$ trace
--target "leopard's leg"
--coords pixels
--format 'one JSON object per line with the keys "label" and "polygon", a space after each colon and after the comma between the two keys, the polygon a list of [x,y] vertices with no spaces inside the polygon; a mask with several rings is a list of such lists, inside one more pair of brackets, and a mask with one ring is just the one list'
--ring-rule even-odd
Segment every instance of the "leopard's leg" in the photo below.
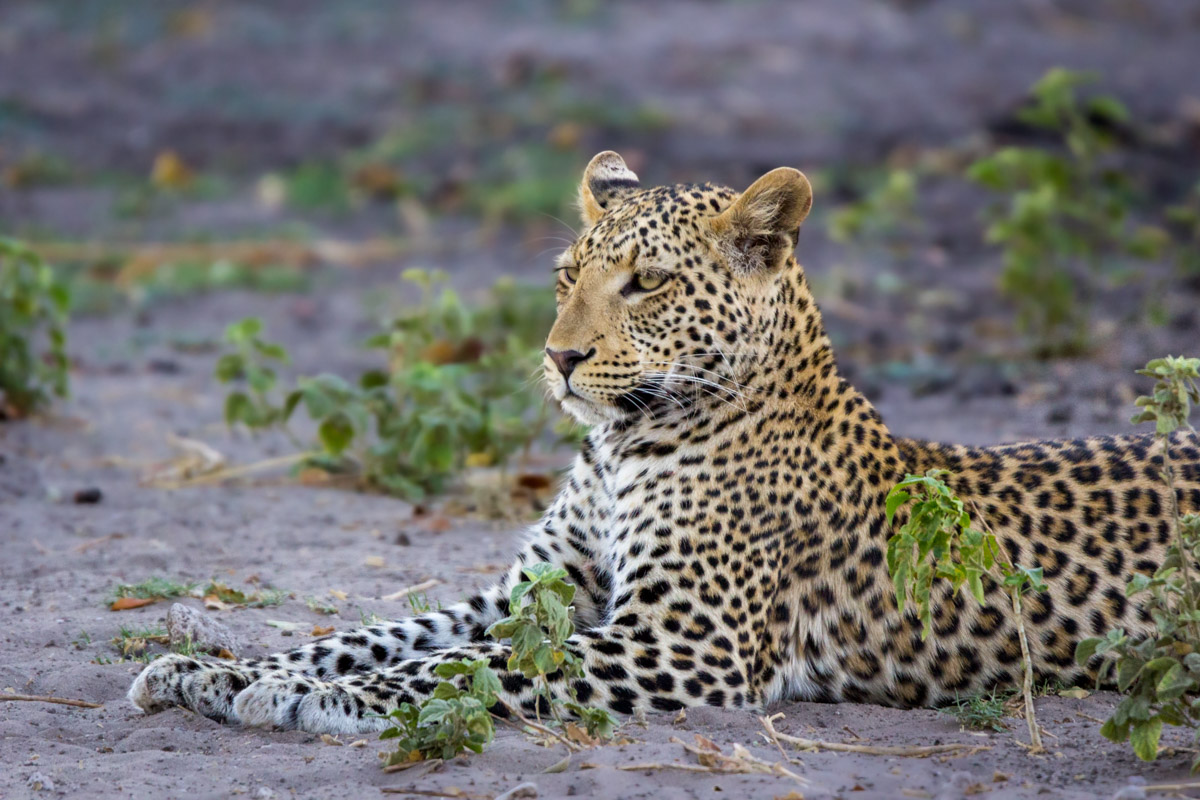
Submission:
{"label": "leopard's leg", "polygon": [[[501,700],[532,717],[537,700],[533,682],[505,668],[512,648],[501,643],[474,643],[425,655],[373,673],[323,680],[307,676],[277,674],[262,678],[236,696],[235,707],[238,718],[247,725],[303,730],[316,733],[360,733],[381,730],[391,724],[382,717],[404,702],[417,704],[429,697],[441,680],[433,671],[439,664],[464,659],[488,659],[502,682]],[[572,684],[581,703],[606,708],[619,714],[631,714],[636,707],[648,710],[676,710],[693,704],[743,707],[757,703],[757,697],[747,691],[743,672],[728,684],[740,687],[735,693],[716,686],[713,670],[700,661],[674,660],[675,669],[650,654],[660,650],[643,644],[652,637],[646,629],[635,631],[608,625],[574,636],[567,645],[583,660],[584,674]],[[549,677],[551,690],[559,699],[569,697],[565,679],[557,673]]]}

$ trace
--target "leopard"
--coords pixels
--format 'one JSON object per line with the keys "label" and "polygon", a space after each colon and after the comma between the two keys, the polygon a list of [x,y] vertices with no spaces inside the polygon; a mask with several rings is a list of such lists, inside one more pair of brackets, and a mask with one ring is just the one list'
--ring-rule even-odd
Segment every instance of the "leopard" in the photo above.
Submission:
{"label": "leopard", "polygon": [[[796,248],[812,202],[812,186],[801,171],[783,166],[766,173],[741,192],[710,183],[645,187],[619,154],[605,150],[587,164],[578,191],[583,229],[555,261],[557,315],[544,346],[543,371],[548,391],[567,414],[590,428],[551,503],[525,534],[513,562],[493,584],[444,609],[325,636],[284,653],[230,662],[173,653],[152,662],[133,680],[128,699],[146,713],[181,706],[223,723],[333,734],[379,731],[394,708],[428,699],[440,681],[435,668],[460,659],[485,660],[499,676],[501,707],[536,712],[548,693],[623,715],[705,706],[753,710],[782,701],[855,702],[900,707],[932,707],[1021,680],[1022,647],[1001,585],[988,580],[983,604],[941,582],[932,595],[932,635],[925,637],[912,603],[902,612],[886,564],[886,544],[894,529],[886,514],[887,492],[907,475],[945,469],[950,487],[984,518],[1012,563],[1041,569],[1046,589],[1025,595],[1023,613],[1036,678],[1070,685],[1097,678],[1098,660],[1077,664],[1077,642],[1119,627],[1139,636],[1153,629],[1149,616],[1124,590],[1132,575],[1158,569],[1172,536],[1173,503],[1161,478],[1164,440],[1149,434],[987,446],[948,445],[892,435],[873,405],[843,377]],[[578,590],[573,604],[576,629],[567,642],[583,673],[552,672],[541,687],[510,666],[511,644],[488,637],[489,626],[513,611],[509,596],[527,568],[541,562],[564,571]],[[1200,439],[1179,431],[1169,438],[1179,512],[1200,511]]]}

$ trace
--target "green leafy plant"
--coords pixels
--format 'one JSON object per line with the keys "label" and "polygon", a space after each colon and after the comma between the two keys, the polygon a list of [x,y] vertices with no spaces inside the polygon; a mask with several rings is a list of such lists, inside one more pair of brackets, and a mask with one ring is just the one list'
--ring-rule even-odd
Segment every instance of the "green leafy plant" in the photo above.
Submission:
{"label": "green leafy plant", "polygon": [[0,236],[0,411],[15,416],[23,416],[45,405],[53,396],[66,397],[69,385],[68,370],[69,362],[66,352],[66,326],[70,303],[69,291],[34,251],[11,239]]}
{"label": "green leafy plant", "polygon": [[[524,569],[526,580],[514,586],[509,599],[515,613],[493,624],[487,633],[499,639],[510,639],[511,653],[507,667],[539,682],[536,690],[542,706],[548,707],[559,724],[563,724],[559,708],[577,716],[589,738],[611,738],[617,723],[608,710],[581,705],[570,682],[583,676],[581,659],[565,646],[574,631],[572,601],[576,588],[565,580],[567,572],[542,562]],[[501,703],[509,716],[576,748],[577,744],[525,718],[499,698],[501,683],[486,660],[464,660],[437,665],[434,671],[442,679],[430,697],[418,705],[405,703],[387,716],[395,723],[381,734],[381,739],[399,738],[398,749],[387,759],[388,766],[431,758],[451,758],[467,749],[479,753],[494,738],[494,721],[489,709]],[[558,675],[567,687],[568,700],[556,697],[550,689],[550,675]]]}
{"label": "green leafy plant", "polygon": [[936,579],[948,580],[953,592],[964,591],[982,606],[986,604],[985,581],[999,585],[1010,595],[1012,617],[1016,626],[1021,649],[1024,676],[1022,690],[1032,750],[1043,750],[1033,704],[1033,674],[1022,609],[1022,596],[1025,591],[1043,592],[1047,590],[1040,568],[1028,568],[1014,565],[1006,559],[997,539],[985,522],[981,522],[982,531],[974,527],[964,500],[957,496],[943,480],[951,474],[944,470],[931,470],[923,476],[908,475],[891,489],[886,499],[886,513],[889,525],[893,524],[898,511],[911,502],[907,518],[888,540],[886,559],[893,582],[899,611],[903,614],[907,603],[911,601],[922,624],[922,640],[932,632],[932,586]]}
{"label": "green leafy plant", "polygon": [[[494,723],[489,709],[497,703],[501,685],[495,672],[489,667],[486,659],[464,660],[440,664],[433,670],[442,680],[435,689],[432,696],[418,706],[405,702],[387,716],[396,724],[381,733],[380,739],[399,739],[396,750],[386,761],[387,766],[432,758],[450,759],[467,749],[478,754],[494,739]],[[452,681],[459,678],[469,686],[461,688]]]}
{"label": "green leafy plant", "polygon": [[245,389],[232,390],[226,397],[224,408],[225,422],[232,427],[240,423],[253,431],[283,424],[290,410],[279,404],[274,395],[278,377],[275,365],[285,365],[290,363],[289,355],[282,345],[266,342],[262,338],[263,325],[261,319],[250,317],[229,325],[225,333],[225,341],[233,350],[220,357],[216,365],[214,375],[220,383],[229,384],[239,381],[244,382]]}
{"label": "green leafy plant", "polygon": [[1035,340],[1035,352],[1044,356],[1078,353],[1087,345],[1087,279],[1102,271],[1110,257],[1120,255],[1140,259],[1158,258],[1170,240],[1168,234],[1160,228],[1132,224],[1132,188],[1125,175],[1107,160],[1118,144],[1114,131],[1130,119],[1126,108],[1114,98],[1103,94],[1080,99],[1078,89],[1094,79],[1089,75],[1057,68],[1049,70],[1032,88],[1032,103],[1019,112],[1020,121],[1057,136],[1062,148],[1057,151],[1036,147],[1007,147],[972,164],[968,177],[1005,198],[988,211],[987,240],[1004,248],[1004,266],[999,285],[1017,304],[1018,326]]}
{"label": "green leafy plant", "polygon": [[[576,588],[566,581],[567,571],[542,562],[522,569],[526,579],[513,587],[510,597],[511,615],[490,626],[488,634],[499,639],[511,639],[511,653],[507,667],[537,682],[535,691],[539,698],[538,711],[547,707],[558,722],[562,723],[559,706],[578,717],[591,737],[610,738],[617,723],[608,710],[584,706],[578,700],[573,681],[584,676],[582,660],[567,647],[567,641],[574,631],[572,602]],[[557,698],[552,689],[549,675],[559,675],[570,699]]]}
{"label": "green leafy plant", "polygon": [[[1149,635],[1131,635],[1121,628],[1110,630],[1105,637],[1086,638],[1076,646],[1076,661],[1083,666],[1099,657],[1098,682],[1111,675],[1124,696],[1100,732],[1112,741],[1129,741],[1138,757],[1149,762],[1156,758],[1163,725],[1185,726],[1196,730],[1200,740],[1200,586],[1193,573],[1200,554],[1200,514],[1180,515],[1170,450],[1172,434],[1181,429],[1192,430],[1189,420],[1192,405],[1200,403],[1200,359],[1168,357],[1151,361],[1139,374],[1156,379],[1153,393],[1135,401],[1140,410],[1133,418],[1134,423],[1153,423],[1162,449],[1162,478],[1168,492],[1174,536],[1161,565],[1152,575],[1135,574],[1126,585],[1126,597],[1138,599],[1155,624]],[[1192,764],[1193,772],[1200,768],[1200,756]]]}
{"label": "green leafy plant", "polygon": [[550,293],[521,289],[509,280],[495,284],[488,303],[470,306],[444,284],[445,275],[410,269],[404,276],[422,291],[419,303],[403,308],[384,332],[370,338],[366,346],[383,352],[386,365],[361,374],[353,382],[331,373],[299,378],[293,389],[281,389],[274,365],[287,364],[288,356],[283,347],[263,341],[261,321],[252,318],[230,325],[225,338],[233,350],[219,359],[215,377],[226,384],[243,380],[246,388],[229,393],[225,407],[226,422],[255,429],[284,428],[299,407],[317,424],[312,462],[330,471],[353,473],[366,485],[414,500],[441,491],[468,466],[506,465],[514,456],[526,454],[546,431],[552,414],[547,400],[530,378],[540,362],[540,342],[554,315]]}

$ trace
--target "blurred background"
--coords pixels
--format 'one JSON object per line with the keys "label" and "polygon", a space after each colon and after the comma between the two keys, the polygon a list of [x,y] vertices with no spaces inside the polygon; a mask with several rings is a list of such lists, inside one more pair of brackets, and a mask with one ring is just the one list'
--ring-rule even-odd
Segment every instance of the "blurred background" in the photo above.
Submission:
{"label": "blurred background", "polygon": [[[376,488],[422,497],[465,468],[509,463],[556,426],[536,384],[537,348],[553,317],[550,271],[554,254],[575,235],[574,188],[591,154],[615,148],[646,183],[714,181],[740,188],[780,164],[801,167],[815,183],[816,203],[798,245],[846,370],[899,433],[978,442],[1123,430],[1135,388],[1132,370],[1159,354],[1200,352],[1200,83],[1200,7],[1189,0],[846,0],[703,2],[473,2],[137,0],[74,3],[0,2],[0,233],[30,248],[5,263],[45,264],[61,297],[8,339],[34,348],[25,378],[8,376],[8,416],[22,416],[54,396],[56,376],[34,374],[57,363],[76,386],[71,412],[123,420],[146,433],[142,459],[161,454],[167,432],[210,441],[233,429],[274,430],[290,419],[322,454],[307,462],[335,474],[349,457]],[[58,362],[40,351],[70,295],[66,345]],[[47,400],[14,401],[17,380],[43,381]],[[267,456],[297,449],[268,437]],[[164,394],[170,399],[150,413],[138,403]],[[413,457],[403,471],[379,465]]]}

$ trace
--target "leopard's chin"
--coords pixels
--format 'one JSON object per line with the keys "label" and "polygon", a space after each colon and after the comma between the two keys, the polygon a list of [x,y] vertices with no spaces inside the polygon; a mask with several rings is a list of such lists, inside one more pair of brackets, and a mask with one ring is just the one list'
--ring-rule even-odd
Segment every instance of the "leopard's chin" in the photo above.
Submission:
{"label": "leopard's chin", "polygon": [[600,425],[617,421],[627,417],[628,413],[615,406],[597,404],[583,398],[576,394],[569,394],[559,400],[562,409],[578,422],[584,425]]}

